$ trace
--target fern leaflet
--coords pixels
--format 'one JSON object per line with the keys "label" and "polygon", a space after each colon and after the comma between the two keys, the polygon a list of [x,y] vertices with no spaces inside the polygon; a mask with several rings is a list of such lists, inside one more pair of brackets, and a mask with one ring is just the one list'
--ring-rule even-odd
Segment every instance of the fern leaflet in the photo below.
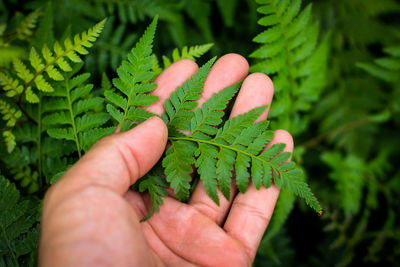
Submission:
{"label": "fern leaflet", "polygon": [[[18,102],[20,102],[24,94],[28,102],[34,103],[38,103],[39,99],[37,95],[32,89],[33,84],[39,91],[46,92],[51,92],[55,90],[43,73],[46,72],[50,80],[59,81],[63,80],[62,72],[70,72],[72,69],[66,58],[73,62],[80,62],[82,61],[78,54],[88,54],[87,48],[91,47],[93,42],[96,40],[103,28],[106,20],[103,20],[87,31],[80,34],[75,35],[73,41],[67,37],[64,42],[64,47],[56,41],[53,48],[54,52],[50,50],[46,44],[42,48],[41,53],[37,52],[35,48],[31,49],[29,56],[30,68],[19,59],[15,59],[13,63],[15,72],[20,79],[15,79],[5,72],[0,74],[1,83],[7,92],[10,97],[18,94]],[[56,63],[59,68],[55,67]],[[21,87],[23,88],[21,92]]]}
{"label": "fern leaflet", "polygon": [[10,152],[14,149],[16,144],[14,135],[12,134],[11,130],[15,125],[18,120],[22,115],[22,112],[13,108],[5,101],[1,99],[0,100],[0,114],[2,115],[2,119],[6,121],[6,125],[8,130],[4,130],[3,132],[3,136],[6,143],[8,153],[9,152]]}
{"label": "fern leaflet", "polygon": [[36,27],[37,21],[41,13],[39,10],[35,10],[26,16],[18,26],[15,31],[16,33],[16,37],[21,40],[24,40],[31,36],[32,36],[33,32],[32,30]]}
{"label": "fern leaflet", "polygon": [[166,111],[162,116],[163,119],[170,129],[178,128],[184,130],[190,130],[190,120],[194,113],[192,110],[198,106],[196,101],[200,98],[203,88],[204,82],[208,74],[213,63],[215,62],[216,58],[213,58],[205,64],[194,74],[192,78],[188,79],[183,85],[177,88],[176,92],[172,92],[169,99],[164,102],[164,106]]}
{"label": "fern leaflet", "polygon": [[[167,155],[163,161],[167,181],[171,180],[168,175],[173,174],[175,180],[180,179],[179,183],[172,180],[171,185],[179,200],[186,200],[189,193],[189,184],[191,180],[191,165],[194,161],[201,179],[209,196],[218,204],[217,185],[225,191],[224,196],[229,199],[230,180],[233,176],[232,169],[236,174],[236,181],[239,191],[243,193],[246,191],[250,177],[252,177],[254,185],[259,189],[263,183],[266,188],[270,186],[273,180],[279,188],[285,188],[306,200],[307,204],[317,211],[321,209],[318,202],[302,179],[303,174],[293,162],[286,162],[290,157],[290,153],[283,151],[285,144],[277,144],[273,145],[262,152],[263,147],[273,138],[273,132],[267,130],[268,122],[261,122],[255,123],[256,119],[265,111],[267,107],[260,107],[226,121],[220,128],[198,127],[196,122],[202,121],[200,107],[195,112],[198,118],[192,118],[191,129],[192,133],[186,136],[178,131],[187,129],[179,128],[168,137],[172,144],[167,150]],[[213,103],[216,99],[220,99],[220,104],[226,106],[233,94],[225,92],[233,89],[228,87],[207,101],[202,107],[205,108]],[[206,118],[203,124],[219,126],[223,113],[218,116],[218,121],[213,118]],[[222,97],[225,93],[231,97]]]}
{"label": "fern leaflet", "polygon": [[256,36],[253,41],[262,45],[249,56],[259,60],[250,68],[252,72],[263,72],[269,75],[275,74],[274,83],[276,99],[270,112],[269,116],[277,119],[277,127],[287,129],[296,135],[305,129],[307,121],[301,118],[301,112],[311,110],[311,103],[315,102],[322,90],[326,79],[327,57],[329,46],[329,33],[325,36],[322,42],[318,45],[319,24],[312,21],[311,10],[311,4],[300,10],[302,0],[255,0],[262,5],[257,11],[264,16],[257,23],[268,28]]}
{"label": "fern leaflet", "polygon": [[400,74],[399,76],[400,70],[400,46],[395,46],[391,47],[388,47],[383,50],[389,56],[380,58],[374,60],[374,64],[372,63],[360,63],[362,62],[357,63],[357,66],[362,69],[374,76],[379,78],[387,82],[398,83],[400,79]]}
{"label": "fern leaflet", "polygon": [[[259,107],[224,122],[225,109],[240,87],[240,83],[229,86],[207,100],[201,107],[197,107],[197,101],[201,96],[203,84],[212,65],[216,58],[214,58],[201,67],[196,73],[174,92],[170,96],[164,103],[165,111],[162,117],[168,127],[170,144],[162,161],[166,181],[180,201],[187,201],[190,196],[193,179],[192,174],[197,172],[205,187],[207,193],[214,202],[219,204],[217,189],[220,188],[225,198],[230,199],[230,193],[231,181],[235,172],[236,183],[240,192],[244,193],[247,189],[251,177],[253,183],[258,190],[262,186],[269,187],[273,182],[280,188],[284,188],[304,199],[308,205],[317,211],[321,211],[321,207],[304,180],[303,173],[293,162],[287,162],[291,154],[283,151],[285,144],[275,144],[262,151],[266,144],[273,139],[273,132],[268,130],[269,123],[265,121],[256,123],[257,118],[265,111],[267,107]],[[153,205],[149,215],[145,219],[149,218],[158,208],[160,196],[154,189],[150,195]],[[157,185],[149,178],[144,177],[138,184],[145,183],[147,187]]]}
{"label": "fern leaflet", "polygon": [[117,70],[119,78],[113,79],[113,84],[122,94],[118,94],[110,90],[105,92],[106,99],[111,103],[107,105],[107,110],[112,117],[120,124],[121,131],[125,131],[131,126],[132,122],[142,122],[153,115],[153,114],[139,107],[155,103],[159,97],[145,93],[153,91],[156,87],[156,84],[147,82],[153,78],[154,74],[151,70],[152,64],[152,45],[157,23],[157,16],[146,30],[144,34],[128,56],[128,61],[124,60],[121,65]]}
{"label": "fern leaflet", "polygon": [[152,204],[151,208],[148,214],[140,221],[145,221],[153,215],[155,211],[159,213],[159,206],[163,204],[162,197],[167,197],[168,195],[166,189],[169,185],[166,180],[162,177],[162,173],[159,172],[160,169],[156,167],[153,170],[138,181],[138,188],[139,192],[143,192],[147,191],[149,193]]}
{"label": "fern leaflet", "polygon": [[99,97],[88,97],[93,89],[93,84],[85,84],[90,75],[85,73],[72,78],[65,76],[65,85],[56,89],[51,95],[51,101],[43,108],[48,114],[43,117],[42,121],[45,126],[48,127],[47,132],[52,138],[70,140],[75,142],[77,153],[81,156],[82,150],[88,150],[93,143],[102,137],[112,133],[115,127],[105,128],[100,127],[110,119],[108,113],[94,112],[96,108],[102,105],[103,99]]}
{"label": "fern leaflet", "polygon": [[[37,242],[38,238],[38,232],[35,226],[38,215],[38,201],[33,200],[21,200],[19,192],[14,185],[10,183],[7,179],[0,175],[0,264],[7,266],[19,266],[22,258],[36,253]],[[33,266],[34,261],[29,264],[29,266]]]}
{"label": "fern leaflet", "polygon": [[210,43],[207,44],[199,45],[189,47],[185,46],[181,49],[181,53],[176,47],[173,51],[172,56],[172,62],[168,57],[164,56],[162,57],[164,66],[164,69],[171,65],[174,62],[178,61],[182,59],[186,59],[195,60],[195,59],[200,57],[209,51],[214,44]]}

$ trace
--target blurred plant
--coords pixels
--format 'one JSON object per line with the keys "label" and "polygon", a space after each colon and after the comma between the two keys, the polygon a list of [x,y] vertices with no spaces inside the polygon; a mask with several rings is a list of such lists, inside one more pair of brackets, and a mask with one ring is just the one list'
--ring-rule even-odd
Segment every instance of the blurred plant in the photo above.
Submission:
{"label": "blurred plant", "polygon": [[[98,97],[103,98],[105,92],[114,90],[111,81],[115,76],[114,72],[153,16],[159,13],[160,27],[154,52],[158,55],[173,55],[160,58],[161,65],[153,58],[153,71],[158,73],[170,63],[180,58],[191,58],[190,46],[213,43],[212,49],[206,45],[200,54],[207,53],[213,55],[232,52],[255,56],[250,70],[267,72],[275,83],[275,98],[270,114],[273,128],[285,128],[293,133],[295,140],[294,158],[302,165],[325,210],[322,220],[310,213],[287,191],[282,191],[273,217],[254,265],[319,265],[328,263],[340,266],[352,264],[395,264],[400,254],[399,201],[400,192],[399,145],[398,131],[400,124],[399,42],[400,38],[399,23],[400,4],[395,0],[328,0],[317,1],[279,0],[145,0],[92,0],[88,1],[72,0],[0,0],[0,80],[1,84],[0,107],[1,118],[0,169],[6,180],[14,181],[23,201],[32,196],[42,196],[50,182],[54,182],[85,150],[90,144],[82,147],[83,132],[74,134],[73,140],[55,139],[48,135],[65,128],[66,138],[72,124],[58,125],[41,123],[43,119],[56,109],[61,113],[72,111],[75,127],[84,115],[62,105],[56,106],[51,104],[53,100],[65,103],[65,83],[75,79],[85,72],[91,73],[91,85],[84,81],[77,87],[89,89],[87,93],[75,101],[95,102]],[[53,50],[56,39],[62,45],[75,33],[84,31],[105,17],[109,17],[102,34],[82,64],[71,64],[71,71],[65,72],[56,65],[64,80],[56,81],[44,70],[42,85],[31,82],[31,90],[39,100],[38,105],[26,102],[26,94],[21,94],[27,83],[15,74],[14,61],[22,76],[23,66],[32,74],[40,73],[34,68],[40,65],[37,56],[47,65],[42,49],[45,45]],[[14,253],[22,265],[34,262],[34,254],[27,254],[25,249]],[[166,184],[156,179],[142,185],[142,191],[151,189],[155,192]],[[105,104],[99,102],[89,108],[88,115],[104,112]],[[1,249],[0,266],[11,266],[15,260],[6,257]],[[51,96],[38,87],[46,86],[45,81],[58,96]],[[93,128],[107,128],[113,125],[108,121]],[[20,103],[23,109],[17,105],[19,96],[23,96]],[[35,222],[30,229],[34,237]],[[308,234],[305,246],[303,232]],[[25,239],[26,232],[19,236]]]}

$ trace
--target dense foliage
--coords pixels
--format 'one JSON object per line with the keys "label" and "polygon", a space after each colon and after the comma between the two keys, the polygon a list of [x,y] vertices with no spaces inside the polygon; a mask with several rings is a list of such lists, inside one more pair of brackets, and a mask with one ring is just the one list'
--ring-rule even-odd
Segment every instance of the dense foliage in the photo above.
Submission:
{"label": "dense foliage", "polygon": [[[133,0],[49,1],[43,0],[0,0],[0,114],[0,157],[0,266],[35,266],[40,202],[46,189],[98,139],[113,132],[118,123],[123,131],[132,126],[131,121],[141,122],[153,114],[136,107],[150,104],[156,100],[147,93],[155,88],[153,78],[174,61],[184,58],[197,59],[200,66],[207,61],[203,54],[218,55],[230,52],[239,53],[250,58],[251,72],[262,71],[274,80],[275,96],[270,113],[271,129],[285,128],[293,134],[295,141],[294,159],[307,175],[310,186],[319,199],[324,212],[321,218],[304,206],[305,202],[296,200],[290,190],[282,190],[274,215],[260,247],[255,265],[317,265],[326,264],[342,266],[360,263],[395,264],[400,252],[399,202],[400,190],[400,172],[397,168],[400,156],[398,132],[400,121],[400,2],[395,0],[321,0],[317,1],[283,0]],[[177,130],[162,164],[168,171],[166,180],[161,179],[160,169],[154,170],[137,184],[139,191],[149,191],[156,209],[168,183],[175,183],[176,193],[184,200],[191,188],[184,174],[179,182],[171,160],[177,150],[196,155],[187,165],[195,164],[202,180],[211,184],[207,192],[213,198],[217,183],[225,195],[229,197],[230,165],[220,170],[216,164],[223,152],[225,157],[236,157],[235,153],[221,148],[239,141],[238,148],[250,150],[252,145],[246,140],[224,139],[223,133],[234,121],[221,124],[222,111],[237,90],[237,85],[227,88],[193,113],[188,113],[193,107],[189,100],[179,117],[177,107],[186,103],[176,100],[196,82],[178,88],[177,96],[170,98],[170,105],[163,117],[172,132],[176,129],[192,130],[191,136],[181,136]],[[160,16],[153,48],[151,36],[139,38],[156,15]],[[266,130],[266,124],[256,124],[244,133],[255,137]],[[252,180],[259,186],[268,184],[270,180],[253,174]],[[247,186],[249,174],[244,172],[238,185],[241,192]],[[210,126],[221,125],[219,131],[210,133]],[[207,176],[211,172],[219,173],[217,181]],[[131,91],[124,85],[128,82],[135,85]],[[247,122],[239,130],[252,125],[249,117]],[[253,164],[261,168],[252,155]],[[248,163],[249,159],[241,155],[242,160]],[[182,118],[193,118],[190,123]],[[275,147],[278,154],[283,148]]]}

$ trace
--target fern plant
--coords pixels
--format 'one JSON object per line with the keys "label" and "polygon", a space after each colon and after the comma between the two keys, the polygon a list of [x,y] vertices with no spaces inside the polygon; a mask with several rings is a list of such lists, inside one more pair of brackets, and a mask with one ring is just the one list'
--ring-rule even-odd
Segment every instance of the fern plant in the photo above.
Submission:
{"label": "fern plant", "polygon": [[42,122],[50,137],[74,141],[80,158],[83,150],[88,150],[93,143],[102,137],[110,134],[114,131],[113,127],[102,128],[101,126],[109,120],[109,114],[102,112],[97,112],[96,108],[102,105],[103,99],[99,97],[93,97],[87,98],[93,88],[93,84],[84,84],[90,76],[87,72],[74,77],[65,76],[64,80],[65,84],[56,89],[51,95],[49,102],[44,108],[44,112]]}
{"label": "fern plant", "polygon": [[[13,79],[8,73],[2,73],[1,78],[1,83],[9,88],[8,91],[13,90],[18,96],[18,102],[20,102],[24,94],[27,101],[31,103],[38,103],[39,99],[36,93],[31,89],[34,84],[38,90],[44,92],[52,92],[54,90],[49,80],[60,81],[64,79],[61,72],[70,72],[72,69],[66,58],[73,62],[82,62],[82,61],[78,54],[87,54],[88,52],[86,48],[91,47],[93,42],[96,40],[104,26],[105,20],[103,20],[92,28],[80,35],[75,35],[73,41],[68,38],[65,39],[63,48],[57,41],[54,45],[54,52],[49,49],[46,44],[42,48],[41,55],[37,52],[35,48],[32,48],[29,55],[30,66],[34,69],[33,73],[21,60],[17,59],[14,62],[14,69],[19,79]],[[45,71],[50,79],[49,79],[44,76]],[[23,89],[22,92],[19,92],[22,85]],[[55,67],[56,64],[58,68]]]}
{"label": "fern plant", "polygon": [[286,129],[295,135],[300,133],[307,127],[307,121],[302,118],[301,113],[311,109],[311,104],[317,100],[324,86],[329,45],[329,35],[325,36],[318,46],[319,24],[313,21],[311,14],[311,3],[300,12],[301,0],[256,0],[257,3],[262,4],[257,10],[263,16],[257,23],[268,28],[256,36],[253,41],[262,45],[249,56],[258,60],[251,67],[251,71],[263,72],[273,77],[276,97],[274,104],[271,108],[270,117],[277,119],[276,127]]}
{"label": "fern plant", "polygon": [[[57,42],[54,45],[54,54],[45,43],[42,48],[41,54],[38,53],[35,48],[31,48],[29,56],[30,68],[18,58],[14,59],[13,65],[17,78],[10,73],[0,72],[0,82],[7,97],[11,98],[15,105],[18,106],[19,111],[16,113],[14,108],[10,108],[2,99],[1,103],[2,107],[1,111],[4,119],[11,118],[20,118],[22,111],[27,119],[37,123],[35,119],[23,108],[21,104],[24,96],[27,101],[31,103],[38,103],[40,98],[37,93],[31,88],[36,87],[41,93],[49,93],[54,91],[52,81],[63,81],[65,75],[61,73],[66,73],[72,70],[70,63],[66,60],[67,58],[71,61],[75,63],[82,61],[78,54],[88,54],[86,48],[91,47],[93,42],[95,41],[104,26],[105,19],[92,28],[80,35],[75,35],[73,41],[67,37],[64,42],[64,47]],[[10,129],[2,133],[8,146],[7,150],[11,151],[15,145],[14,138]]]}
{"label": "fern plant", "polygon": [[398,84],[400,77],[399,72],[400,74],[400,46],[395,46],[391,47],[388,47],[383,50],[387,55],[387,57],[378,58],[374,60],[374,63],[364,63],[360,62],[356,64],[358,67],[366,71],[372,75],[385,81],[391,83]]}
{"label": "fern plant", "polygon": [[172,62],[168,57],[164,56],[162,57],[164,66],[164,69],[171,65],[174,62],[178,61],[182,59],[188,59],[195,60],[195,59],[200,57],[206,53],[211,49],[213,45],[212,43],[207,43],[209,44],[198,45],[189,47],[185,46],[180,51],[176,48],[173,50],[172,55]]}
{"label": "fern plant", "polygon": [[22,17],[19,22],[18,25],[13,28],[9,28],[10,25],[0,23],[0,67],[8,67],[13,60],[17,58],[24,58],[27,54],[24,48],[17,44],[14,43],[23,41],[23,43],[29,42],[33,34],[36,27],[37,21],[41,14],[40,10],[36,10],[24,17],[16,15],[14,18],[16,21],[20,17]]}
{"label": "fern plant", "polygon": [[182,59],[188,59],[195,60],[195,59],[200,57],[209,51],[213,45],[214,44],[210,43],[208,44],[198,45],[189,47],[185,46],[181,49],[181,51],[177,48],[174,49],[172,53],[172,60],[163,54],[162,58],[163,62],[163,67],[160,67],[159,61],[157,57],[153,54],[153,64],[152,68],[156,75],[160,74],[163,70],[170,66],[173,63],[178,61]]}
{"label": "fern plant", "polygon": [[142,122],[153,115],[153,114],[140,107],[155,103],[159,97],[145,93],[153,91],[156,87],[156,83],[148,82],[153,78],[154,74],[151,70],[152,64],[152,45],[158,18],[156,17],[127,57],[128,61],[124,60],[121,65],[117,70],[119,78],[112,79],[114,86],[118,89],[118,93],[109,90],[105,92],[106,99],[110,102],[107,106],[107,111],[119,124],[121,132],[128,129],[136,122]]}
{"label": "fern plant", "polygon": [[5,101],[1,99],[0,100],[0,112],[2,116],[2,119],[7,122],[6,123],[7,129],[6,127],[3,131],[3,136],[7,145],[7,151],[10,152],[13,150],[16,144],[15,142],[15,138],[12,133],[11,130],[22,115],[22,112],[13,108]]}
{"label": "fern plant", "polygon": [[[218,204],[217,188],[219,187],[226,198],[230,200],[230,188],[233,170],[235,170],[236,178],[236,183],[240,192],[244,193],[248,186],[250,176],[257,190],[263,185],[268,188],[273,180],[279,188],[285,188],[304,198],[309,205],[317,211],[321,210],[318,202],[312,194],[308,187],[302,180],[302,173],[292,162],[284,163],[290,158],[290,153],[282,152],[285,144],[275,144],[262,152],[262,148],[272,139],[273,135],[272,131],[267,131],[268,123],[264,122],[255,123],[256,119],[265,111],[267,107],[260,107],[231,119],[223,123],[224,110],[229,102],[238,90],[239,84],[228,87],[212,97],[194,112],[190,110],[192,106],[197,106],[195,101],[199,98],[202,90],[197,87],[195,81],[191,87],[189,79],[186,90],[178,88],[177,93],[172,93],[170,99],[165,102],[166,112],[163,117],[169,128],[173,129],[170,133],[169,138],[171,145],[167,150],[163,163],[167,180],[180,200],[186,201],[189,196],[191,165],[194,164],[209,196]],[[210,61],[198,71],[200,84],[204,82],[212,61]],[[189,130],[190,134],[186,135],[182,134],[179,130]]]}
{"label": "fern plant", "polygon": [[[290,158],[290,153],[282,153],[285,146],[281,144],[274,145],[262,152],[262,148],[272,139],[273,133],[267,130],[268,122],[254,123],[258,116],[265,111],[267,107],[261,107],[227,121],[223,123],[224,110],[230,101],[238,91],[240,84],[236,84],[228,87],[212,97],[200,107],[196,109],[198,100],[202,93],[204,82],[215,59],[214,57],[204,65],[188,80],[174,92],[170,96],[164,103],[166,112],[161,115],[169,130],[169,139],[171,143],[162,162],[167,181],[179,200],[186,202],[189,198],[192,179],[191,175],[194,171],[191,165],[195,166],[209,196],[215,203],[219,204],[217,189],[220,188],[226,198],[230,198],[230,187],[232,176],[232,171],[235,170],[237,183],[239,191],[245,193],[251,175],[254,184],[258,189],[263,185],[268,188],[272,183],[272,179],[280,188],[285,188],[304,198],[309,205],[317,211],[321,210],[318,202],[302,179],[302,173],[292,162],[284,163]],[[166,194],[161,182],[152,175],[149,175],[139,181],[137,186],[141,191],[148,190],[153,204],[147,219],[155,210],[159,210],[158,205],[163,203],[159,198]],[[187,136],[180,131],[191,131]],[[144,35],[153,27],[152,23]]]}
{"label": "fern plant", "polygon": [[[244,193],[247,189],[250,177],[257,190],[263,185],[268,188],[273,182],[280,188],[284,188],[305,199],[310,206],[318,212],[322,209],[308,187],[303,181],[303,172],[292,162],[287,162],[291,153],[283,152],[285,144],[275,144],[262,152],[263,147],[273,138],[273,132],[267,130],[268,122],[255,123],[256,119],[265,111],[267,107],[260,107],[231,119],[223,123],[224,110],[229,102],[237,92],[240,84],[236,84],[228,87],[212,97],[200,107],[192,111],[202,91],[202,87],[209,70],[215,58],[207,63],[190,79],[177,89],[165,103],[166,112],[162,115],[169,129],[169,139],[171,143],[162,162],[167,181],[179,200],[187,201],[189,197],[192,179],[190,174],[194,172],[193,164],[202,181],[208,194],[215,203],[219,204],[217,189],[220,188],[226,198],[230,199],[230,186],[234,169],[236,174],[236,183],[240,192]],[[138,181],[140,190],[148,189],[153,205],[149,215],[160,208],[156,207],[162,203],[159,198],[167,193],[161,189],[162,183],[151,174]],[[188,135],[183,134],[181,130],[190,131]]]}
{"label": "fern plant", "polygon": [[[271,140],[273,135],[271,131],[267,131],[268,123],[254,123],[260,114],[265,111],[267,107],[261,107],[223,123],[224,111],[230,101],[238,91],[240,84],[236,84],[228,87],[208,100],[201,108],[197,108],[197,101],[201,95],[206,77],[215,60],[215,57],[204,65],[166,100],[164,104],[166,112],[161,115],[169,130],[169,138],[171,145],[167,150],[161,165],[155,168],[151,173],[140,179],[134,187],[142,192],[149,191],[152,202],[152,207],[146,219],[159,210],[159,206],[162,202],[162,196],[166,196],[165,188],[168,184],[173,189],[179,200],[187,202],[190,192],[192,179],[190,175],[193,171],[192,164],[196,167],[201,179],[205,185],[208,194],[218,205],[217,188],[221,189],[225,197],[229,200],[232,171],[235,170],[237,184],[240,191],[245,193],[251,175],[254,184],[258,189],[263,185],[268,188],[274,181],[280,188],[285,188],[304,198],[309,205],[317,211],[321,210],[318,202],[308,187],[303,181],[302,173],[292,162],[284,163],[290,158],[290,153],[282,153],[285,145],[281,144],[274,145],[262,152],[262,148]],[[147,93],[155,89],[156,85],[151,82],[155,74],[151,70],[153,59],[152,46],[157,20],[156,16],[127,58],[117,70],[118,78],[113,79],[113,83],[117,90],[107,89],[104,94],[108,102],[107,110],[114,120],[118,122],[120,132],[124,131],[154,115],[142,107],[157,102],[157,97]],[[181,131],[191,131],[187,136]],[[159,173],[165,173],[165,178]]]}
{"label": "fern plant", "polygon": [[[312,105],[319,97],[325,85],[327,65],[327,57],[330,46],[330,33],[326,34],[319,42],[319,23],[314,21],[311,13],[312,5],[308,4],[305,8],[301,9],[302,0],[255,0],[260,5],[257,10],[261,17],[257,23],[267,28],[252,40],[262,45],[249,55],[256,60],[249,70],[256,72],[262,72],[267,74],[274,80],[274,102],[269,113],[269,117],[274,119],[271,124],[273,129],[284,128],[295,136],[301,134],[308,128],[309,118],[306,113],[312,110]],[[282,190],[276,206],[276,211],[272,217],[266,237],[268,239],[272,238],[278,231],[288,217],[294,206],[295,198],[290,190]],[[300,151],[296,148],[295,152]]]}
{"label": "fern plant", "polygon": [[36,250],[39,231],[38,232],[37,222],[39,211],[38,201],[33,199],[21,199],[20,194],[14,185],[7,180],[4,176],[0,176],[0,266],[35,266],[36,262]]}

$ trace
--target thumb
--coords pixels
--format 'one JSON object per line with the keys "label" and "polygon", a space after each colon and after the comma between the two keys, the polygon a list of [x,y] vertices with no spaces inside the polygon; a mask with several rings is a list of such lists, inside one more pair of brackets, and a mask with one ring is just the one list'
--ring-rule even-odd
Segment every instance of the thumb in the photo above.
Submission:
{"label": "thumb", "polygon": [[167,127],[161,119],[157,117],[152,117],[128,132],[114,134],[98,141],[54,186],[61,190],[53,189],[61,199],[70,193],[77,192],[86,187],[95,186],[101,186],[106,187],[115,192],[122,195],[127,191],[129,187],[150,170],[154,166],[161,156],[165,148],[168,135]]}

